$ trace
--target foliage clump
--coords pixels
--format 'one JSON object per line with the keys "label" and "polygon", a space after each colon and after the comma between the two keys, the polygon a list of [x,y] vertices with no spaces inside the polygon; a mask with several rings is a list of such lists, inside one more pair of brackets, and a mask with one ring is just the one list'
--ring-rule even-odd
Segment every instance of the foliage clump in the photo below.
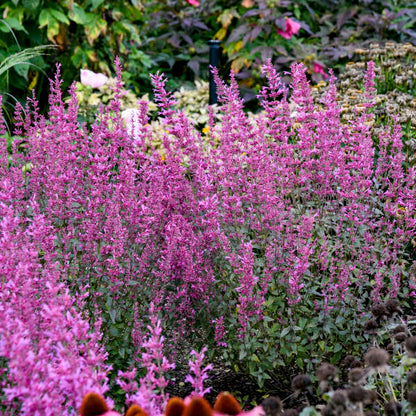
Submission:
{"label": "foliage clump", "polygon": [[[245,114],[234,74],[229,86],[215,72],[222,119],[219,124],[211,114],[207,137],[202,136],[183,111],[174,110],[175,96],[166,90],[167,79],[159,74],[152,76],[155,98],[163,127],[163,154],[147,145],[152,139],[146,102],[139,103],[133,129],[128,129],[121,115],[122,85],[119,61],[113,99],[107,108],[101,107],[91,127],[78,122],[78,103],[75,85],[70,90],[70,101],[64,105],[59,74],[52,83],[48,119],[40,115],[35,98],[26,109],[16,108],[16,128],[11,138],[1,127],[1,193],[8,209],[21,221],[22,230],[35,229],[41,215],[45,224],[31,243],[39,252],[39,264],[49,259],[60,273],[56,283],[85,300],[82,309],[91,321],[102,320],[103,344],[113,367],[109,383],[114,389],[116,371],[137,365],[144,342],[147,312],[151,304],[164,321],[166,340],[174,357],[183,339],[198,348],[207,344],[210,356],[218,355],[237,371],[248,371],[261,386],[286,366],[295,365],[306,373],[322,358],[336,364],[346,353],[363,351],[366,340],[355,330],[372,305],[387,299],[402,299],[402,308],[414,308],[416,283],[411,264],[415,252],[409,241],[415,236],[415,171],[405,164],[400,125],[393,120],[380,135],[376,154],[370,128],[374,95],[374,65],[369,63],[365,78],[366,109],[344,124],[337,103],[335,77],[331,77],[320,107],[315,106],[303,64],[293,64],[291,89],[287,88],[270,61],[263,68],[268,83],[258,94],[265,113],[254,119]],[[2,285],[16,278],[11,269],[3,269]],[[42,235],[48,236],[49,245],[43,245]],[[10,233],[2,233],[2,239],[12,238]]]}

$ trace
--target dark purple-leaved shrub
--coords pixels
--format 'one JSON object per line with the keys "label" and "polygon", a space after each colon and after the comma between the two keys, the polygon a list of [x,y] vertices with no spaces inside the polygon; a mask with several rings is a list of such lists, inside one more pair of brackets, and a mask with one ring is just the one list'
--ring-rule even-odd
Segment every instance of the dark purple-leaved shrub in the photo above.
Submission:
{"label": "dark purple-leaved shrub", "polygon": [[174,111],[174,99],[165,89],[166,80],[159,74],[151,77],[166,132],[163,138],[163,152],[146,149],[151,140],[145,102],[140,103],[132,135],[128,134],[120,115],[119,100],[122,89],[120,64],[116,61],[118,76],[115,101],[100,111],[90,131],[77,121],[76,89],[71,87],[68,107],[63,104],[59,73],[51,85],[49,118],[38,115],[35,98],[24,112],[18,109],[11,153],[7,151],[6,134],[2,131],[1,166],[6,207],[28,227],[34,228],[41,215],[52,243],[42,249],[42,257],[56,263],[56,272],[74,296],[82,295],[86,311],[93,322],[101,318],[104,343],[115,371],[139,361],[149,305],[162,315],[171,353],[184,342],[209,345],[208,354],[214,354],[217,348],[228,362],[240,360],[261,384],[275,368],[293,360],[301,367],[318,355],[336,356],[352,339],[358,316],[380,299],[407,296],[410,303],[414,302],[416,282],[406,279],[412,239],[415,233],[415,205],[414,170],[404,168],[400,128],[393,120],[379,139],[379,149],[374,149],[370,131],[374,72],[370,63],[365,84],[369,105],[348,124],[341,124],[334,77],[320,107],[314,106],[303,65],[292,65],[292,84],[288,90],[270,63],[263,68],[269,84],[258,95],[265,112],[253,119],[247,116],[233,75],[229,86],[215,74],[223,116],[221,123],[211,122],[208,144],[181,111]]}

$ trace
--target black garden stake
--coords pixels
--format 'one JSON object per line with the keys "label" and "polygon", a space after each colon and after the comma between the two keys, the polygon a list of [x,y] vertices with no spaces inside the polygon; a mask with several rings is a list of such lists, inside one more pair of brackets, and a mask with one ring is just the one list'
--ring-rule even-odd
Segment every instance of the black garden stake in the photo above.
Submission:
{"label": "black garden stake", "polygon": [[220,40],[211,40],[207,43],[209,44],[209,62],[210,66],[209,85],[209,105],[216,104],[217,102],[217,91],[216,86],[213,75],[211,72],[211,67],[215,67],[218,68],[219,62],[219,58]]}

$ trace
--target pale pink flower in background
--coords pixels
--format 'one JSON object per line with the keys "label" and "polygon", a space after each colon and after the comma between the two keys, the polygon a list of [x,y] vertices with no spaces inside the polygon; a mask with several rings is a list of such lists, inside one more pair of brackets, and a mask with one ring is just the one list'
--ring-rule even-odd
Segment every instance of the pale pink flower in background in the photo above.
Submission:
{"label": "pale pink flower in background", "polygon": [[329,75],[325,72],[322,65],[316,62],[314,62],[313,69],[314,72],[322,75],[324,79],[328,78]]}
{"label": "pale pink flower in background", "polygon": [[187,0],[188,4],[189,4],[193,6],[198,7],[200,4],[201,3],[197,0]]}
{"label": "pale pink flower in background", "polygon": [[280,35],[286,39],[290,39],[293,35],[296,35],[299,31],[301,27],[302,26],[298,23],[294,21],[289,18],[286,19],[286,24],[285,31],[280,30],[282,29],[277,29],[277,31]]}
{"label": "pale pink flower in background", "polygon": [[99,88],[106,84],[107,80],[108,82],[108,77],[101,73],[96,73],[87,69],[81,69],[81,70],[80,76],[81,82],[84,86],[90,86],[93,88]]}

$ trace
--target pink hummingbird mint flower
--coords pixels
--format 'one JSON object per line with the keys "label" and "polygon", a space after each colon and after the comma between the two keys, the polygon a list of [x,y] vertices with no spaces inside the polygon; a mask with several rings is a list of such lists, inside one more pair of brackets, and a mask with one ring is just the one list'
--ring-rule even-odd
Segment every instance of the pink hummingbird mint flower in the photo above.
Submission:
{"label": "pink hummingbird mint flower", "polygon": [[299,31],[301,27],[302,26],[298,23],[287,17],[286,21],[285,32],[278,28],[277,31],[280,35],[286,39],[290,39],[293,35],[296,35]]}
{"label": "pink hummingbird mint flower", "polygon": [[329,75],[325,72],[322,65],[316,62],[314,62],[313,69],[314,73],[322,74],[322,75],[324,79],[328,78]]}
{"label": "pink hummingbird mint flower", "polygon": [[81,69],[80,77],[81,83],[85,86],[90,86],[93,88],[99,88],[106,84],[107,80],[108,82],[108,77],[101,73],[96,73],[87,69]]}
{"label": "pink hummingbird mint flower", "polygon": [[200,4],[201,3],[197,0],[187,0],[188,4],[189,4],[193,6],[198,7]]}

